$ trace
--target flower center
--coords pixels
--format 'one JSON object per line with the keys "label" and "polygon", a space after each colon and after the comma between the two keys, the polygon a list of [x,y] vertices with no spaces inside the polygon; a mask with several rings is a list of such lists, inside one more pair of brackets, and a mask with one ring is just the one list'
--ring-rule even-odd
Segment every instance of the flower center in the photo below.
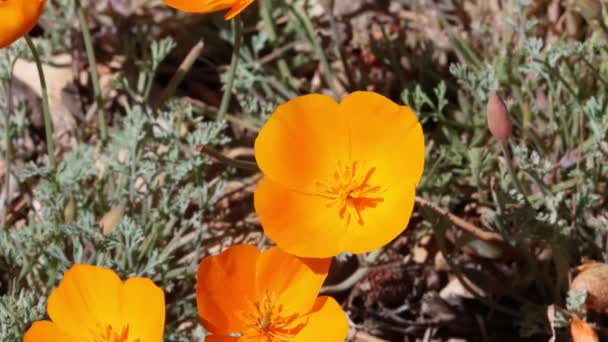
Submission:
{"label": "flower center", "polygon": [[318,181],[316,184],[319,189],[318,194],[328,200],[326,206],[329,208],[337,208],[340,218],[346,221],[346,226],[354,219],[360,225],[364,225],[364,221],[362,213],[365,209],[375,207],[384,200],[382,196],[383,189],[379,186],[373,184],[372,178],[376,170],[376,167],[366,167],[363,163],[355,161],[356,162],[344,163],[339,161],[333,176],[329,181],[325,182]]}
{"label": "flower center", "polygon": [[301,320],[298,314],[287,314],[283,305],[277,303],[276,295],[272,294],[265,294],[259,302],[250,303],[250,308],[243,318],[246,322],[247,330],[240,336],[255,338],[259,341],[270,342],[290,342],[299,331],[305,325],[305,321]]}
{"label": "flower center", "polygon": [[99,329],[95,332],[92,342],[128,342],[130,341],[135,342],[139,342],[139,339],[129,340],[129,327],[128,325],[120,329],[114,329],[114,327],[109,324],[104,325],[99,325]]}

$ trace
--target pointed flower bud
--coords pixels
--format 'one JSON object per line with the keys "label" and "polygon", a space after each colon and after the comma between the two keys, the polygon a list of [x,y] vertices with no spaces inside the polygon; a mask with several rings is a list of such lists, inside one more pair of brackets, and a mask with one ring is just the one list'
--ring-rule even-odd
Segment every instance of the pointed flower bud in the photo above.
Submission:
{"label": "pointed flower bud", "polygon": [[500,141],[506,141],[510,137],[512,129],[512,125],[506,105],[500,97],[496,93],[492,93],[489,98],[487,106],[487,111],[488,127],[493,137]]}

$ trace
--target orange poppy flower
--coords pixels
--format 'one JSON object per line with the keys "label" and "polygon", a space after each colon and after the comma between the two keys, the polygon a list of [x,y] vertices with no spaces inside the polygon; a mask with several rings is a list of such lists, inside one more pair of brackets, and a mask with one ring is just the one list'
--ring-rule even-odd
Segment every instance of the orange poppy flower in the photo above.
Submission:
{"label": "orange poppy flower", "polygon": [[52,321],[39,321],[34,323],[24,336],[24,342],[65,342],[98,341],[127,342],[135,341],[144,342],[161,342],[163,336],[165,317],[165,304],[163,291],[147,278],[134,277],[123,282],[112,270],[96,266],[76,264],[66,272],[60,284],[50,295],[47,306],[48,314]]}
{"label": "orange poppy flower", "polygon": [[414,205],[416,187],[423,173],[425,149],[422,128],[410,107],[397,105],[383,96],[370,92],[354,92],[338,103],[328,96],[314,94],[296,98],[278,107],[260,132],[255,143],[255,158],[265,177],[258,185],[254,195],[255,208],[266,235],[286,252],[302,257],[330,257],[343,252],[360,253],[372,251],[388,243],[406,228]]}
{"label": "orange poppy flower", "polygon": [[348,328],[345,314],[339,304],[332,297],[317,296],[329,269],[330,259],[300,259],[286,253],[275,247],[263,252],[259,251],[256,247],[247,245],[237,245],[228,249],[218,256],[207,257],[200,262],[197,278],[197,301],[199,316],[203,325],[211,334],[206,338],[206,342],[240,341],[276,342],[281,341],[304,342],[316,341],[333,342],[343,342],[347,334]]}
{"label": "orange poppy flower", "polygon": [[230,9],[225,16],[225,20],[230,20],[240,13],[247,7],[255,1],[253,0],[162,0],[166,5],[185,12],[196,13],[208,13]]}
{"label": "orange poppy flower", "polygon": [[0,30],[0,48],[7,47],[21,37],[29,33],[36,24],[43,10],[46,0],[0,0],[0,22],[2,22],[2,27]]}

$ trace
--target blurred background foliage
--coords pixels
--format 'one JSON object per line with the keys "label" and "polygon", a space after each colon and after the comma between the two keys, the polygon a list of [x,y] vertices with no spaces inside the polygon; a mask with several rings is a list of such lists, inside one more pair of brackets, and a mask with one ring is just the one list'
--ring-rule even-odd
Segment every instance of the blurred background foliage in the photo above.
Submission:
{"label": "blurred background foliage", "polygon": [[[196,268],[201,258],[239,242],[267,245],[252,207],[252,192],[260,175],[240,166],[253,159],[252,145],[257,131],[277,105],[297,95],[320,91],[338,98],[354,90],[374,90],[415,109],[425,129],[427,161],[410,227],[384,250],[366,258],[344,255],[337,258],[324,291],[337,297],[349,315],[352,341],[400,341],[465,339],[479,341],[569,339],[568,317],[576,314],[598,327],[607,326],[603,308],[586,308],[587,290],[569,290],[577,266],[588,261],[608,261],[607,165],[608,143],[608,46],[605,9],[599,0],[382,0],[260,0],[243,14],[245,37],[230,110],[224,121],[215,118],[232,49],[232,31],[221,15],[188,15],[173,11],[156,0],[106,0],[82,2],[95,47],[109,129],[108,141],[99,140],[95,101],[73,0],[49,0],[45,15],[32,34],[43,55],[51,90],[51,105],[59,162],[56,171],[48,166],[37,79],[23,41],[0,51],[0,92],[0,113],[0,151],[5,157],[0,169],[3,181],[0,214],[5,226],[0,232],[0,341],[17,341],[32,321],[45,318],[46,297],[71,263],[93,263],[110,267],[123,276],[148,276],[165,290],[167,302],[166,341],[198,341],[205,335],[198,322],[194,292]],[[504,147],[487,130],[486,105],[493,90],[506,101],[514,131]],[[170,100],[165,98],[167,84],[189,52],[199,43],[192,67]]]}

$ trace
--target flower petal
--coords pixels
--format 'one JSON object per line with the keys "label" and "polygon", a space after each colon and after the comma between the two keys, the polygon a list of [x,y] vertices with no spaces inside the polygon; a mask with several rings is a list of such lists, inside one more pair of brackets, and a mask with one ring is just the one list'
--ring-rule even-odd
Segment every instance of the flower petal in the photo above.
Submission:
{"label": "flower petal", "polygon": [[375,176],[389,183],[380,185],[389,185],[398,180],[406,179],[415,184],[419,182],[423,172],[425,155],[424,138],[421,126],[414,112],[408,106],[400,106],[383,96],[372,92],[354,92],[343,99],[340,105],[340,110],[347,119],[350,138],[352,161],[360,161],[371,167],[376,167]]}
{"label": "flower petal", "polygon": [[0,30],[0,48],[3,48],[11,44],[21,37],[29,33],[36,24],[43,11],[46,0],[30,0],[28,1],[0,1],[0,22],[2,22],[2,30]]}
{"label": "flower petal", "polygon": [[234,18],[235,16],[239,14],[255,0],[242,0],[236,2],[225,15],[225,20],[230,20]]}
{"label": "flower petal", "polygon": [[237,245],[229,248],[218,256],[212,256],[204,258],[199,265],[197,277],[197,288],[196,292],[198,311],[203,326],[213,334],[225,335],[244,331],[243,323],[239,314],[245,311],[254,299],[255,273],[256,262],[260,252],[256,247],[248,245]]}
{"label": "flower petal", "polygon": [[302,259],[286,253],[277,247],[274,247],[262,253],[258,259],[257,266],[256,283],[257,297],[261,298],[265,295],[276,295],[277,302],[281,304],[286,312],[290,314],[301,314],[310,310],[327,275],[331,261],[331,259]]}
{"label": "flower petal", "polygon": [[342,246],[344,251],[358,254],[373,251],[387,244],[405,230],[407,226],[413,210],[415,199],[415,186],[413,183],[401,182],[388,188],[382,195],[383,201],[374,207],[362,211],[362,215],[364,222],[362,226],[354,225],[350,226],[347,234],[345,234]]}
{"label": "flower petal", "polygon": [[108,324],[115,327],[120,323],[120,305],[119,300],[122,283],[119,277],[110,269],[89,265],[76,264],[64,273],[64,277],[57,288],[53,291],[49,297],[47,308],[48,314],[52,320],[62,329],[69,332],[74,336],[81,339],[90,337],[91,331],[99,330],[101,324]]}
{"label": "flower petal", "polygon": [[266,178],[259,182],[254,195],[254,204],[256,212],[266,235],[285,251],[300,257],[310,257],[323,258],[335,256],[344,250],[342,246],[342,241],[347,232],[345,223],[341,220],[337,208],[328,208],[325,200],[319,196],[303,194],[298,192],[292,191],[270,179]]}
{"label": "flower petal", "polygon": [[313,94],[296,98],[278,107],[261,130],[255,142],[255,157],[260,168],[267,177],[291,189],[311,193],[318,191],[316,183],[330,178],[335,169],[338,160],[347,158],[348,146],[346,124],[337,103],[331,98],[324,95]]}
{"label": "flower petal", "polygon": [[199,0],[195,1],[191,0],[162,0],[165,4],[181,11],[192,13],[209,13],[228,9],[238,3],[239,3],[239,0]]}
{"label": "flower petal", "polygon": [[74,338],[69,335],[64,331],[58,327],[55,323],[48,321],[36,321],[32,325],[23,336],[23,342],[76,342],[79,340]]}
{"label": "flower petal", "polygon": [[306,342],[313,341],[336,342],[344,342],[348,333],[348,324],[345,313],[337,302],[333,298],[325,296],[320,296],[315,302],[307,324],[295,337],[293,342]]}
{"label": "flower petal", "polygon": [[141,341],[162,341],[165,323],[165,302],[163,290],[154,284],[150,279],[135,277],[127,280],[122,287],[121,307],[122,327],[129,326],[129,339],[133,340],[137,339]]}
{"label": "flower petal", "polygon": [[235,342],[239,341],[239,338],[225,335],[207,335],[209,336],[205,336],[205,342]]}

